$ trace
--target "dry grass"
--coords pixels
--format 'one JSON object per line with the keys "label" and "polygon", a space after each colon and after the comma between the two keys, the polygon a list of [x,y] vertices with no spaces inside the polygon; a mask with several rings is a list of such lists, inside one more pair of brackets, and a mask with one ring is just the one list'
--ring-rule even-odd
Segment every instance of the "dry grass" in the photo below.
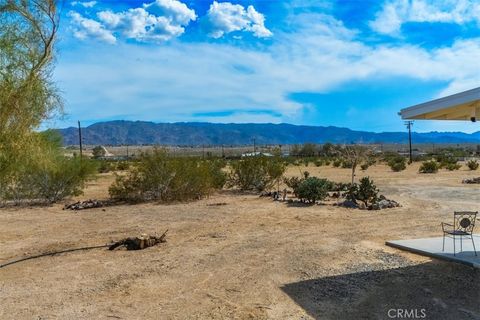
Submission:
{"label": "dry grass", "polygon": [[[419,175],[417,163],[404,172],[394,173],[386,166],[376,166],[357,174],[371,176],[386,196],[400,202],[404,207],[374,212],[344,209],[327,205],[296,207],[251,195],[240,195],[225,191],[198,202],[168,205],[147,204],[118,206],[73,212],[61,210],[61,205],[44,208],[0,209],[0,263],[25,256],[48,251],[103,244],[113,240],[142,233],[160,233],[169,228],[167,243],[141,251],[109,251],[101,249],[68,253],[26,261],[0,269],[0,319],[307,319],[349,319],[387,318],[386,311],[391,308],[425,308],[430,319],[480,317],[480,274],[470,268],[439,262],[386,247],[385,240],[439,235],[439,222],[450,219],[452,211],[458,209],[478,209],[480,194],[476,186],[460,184],[462,179],[480,174],[464,170],[454,172],[442,171],[435,175]],[[287,175],[297,175],[307,168],[314,175],[338,181],[349,181],[350,170],[311,166],[306,168],[290,167]],[[80,199],[105,197],[113,176],[107,173],[92,183]]]}

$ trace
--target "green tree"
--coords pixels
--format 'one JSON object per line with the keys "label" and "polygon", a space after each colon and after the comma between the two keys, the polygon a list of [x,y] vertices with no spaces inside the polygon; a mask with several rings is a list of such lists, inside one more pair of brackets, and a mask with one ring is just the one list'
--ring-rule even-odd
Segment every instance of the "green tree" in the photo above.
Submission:
{"label": "green tree", "polygon": [[51,75],[53,68],[53,59],[54,45],[58,28],[58,17],[56,4],[54,0],[31,1],[17,0],[0,0],[0,171],[0,189],[5,190],[6,185],[11,185],[16,176],[23,166],[39,160],[44,154],[41,148],[46,145],[39,142],[41,138],[35,131],[43,121],[56,113],[62,111],[62,102],[51,79]]}

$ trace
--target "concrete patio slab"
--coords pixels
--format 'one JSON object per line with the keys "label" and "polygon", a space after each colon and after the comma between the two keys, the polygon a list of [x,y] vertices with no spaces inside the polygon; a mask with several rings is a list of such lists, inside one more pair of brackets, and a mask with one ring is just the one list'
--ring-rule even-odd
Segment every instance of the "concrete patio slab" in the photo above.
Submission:
{"label": "concrete patio slab", "polygon": [[442,247],[443,237],[439,237],[418,239],[401,240],[387,241],[386,245],[414,253],[444,260],[465,264],[476,268],[480,268],[480,235],[474,235],[474,241],[477,252],[477,256],[475,256],[471,239],[463,238],[463,251],[460,253],[460,240],[456,238],[456,253],[454,256],[453,242],[453,238],[445,238],[445,251],[442,251]]}

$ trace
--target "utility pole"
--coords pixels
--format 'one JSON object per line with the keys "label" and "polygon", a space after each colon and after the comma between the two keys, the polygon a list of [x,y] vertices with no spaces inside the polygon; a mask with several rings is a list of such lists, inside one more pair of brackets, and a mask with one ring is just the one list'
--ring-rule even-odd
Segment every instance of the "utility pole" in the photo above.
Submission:
{"label": "utility pole", "polygon": [[408,130],[409,134],[409,163],[412,163],[412,147],[411,132],[411,128],[413,124],[413,121],[406,121],[405,124]]}
{"label": "utility pole", "polygon": [[83,152],[82,139],[82,134],[80,121],[78,121],[78,125],[79,139],[80,156],[80,159],[82,159]]}

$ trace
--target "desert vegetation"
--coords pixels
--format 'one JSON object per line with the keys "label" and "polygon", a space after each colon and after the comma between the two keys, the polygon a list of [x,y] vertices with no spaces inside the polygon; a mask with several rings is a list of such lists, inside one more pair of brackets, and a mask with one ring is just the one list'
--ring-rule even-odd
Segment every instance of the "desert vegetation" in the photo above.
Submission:
{"label": "desert vegetation", "polygon": [[1,27],[0,35],[0,202],[12,202],[16,204],[24,202],[55,202],[69,196],[78,195],[87,181],[95,170],[94,165],[86,159],[64,157],[60,150],[61,140],[52,132],[39,133],[38,129],[42,121],[56,114],[62,113],[62,100],[52,80],[54,46],[58,27],[58,18],[56,4],[53,0],[27,2],[21,1],[9,1],[0,6]]}
{"label": "desert vegetation", "polygon": [[286,169],[286,165],[280,158],[276,157],[252,156],[254,157],[246,157],[240,160],[230,162],[231,171],[228,178],[228,185],[231,187],[236,187],[242,190],[250,190],[261,191],[270,189],[274,186],[279,184]]}
{"label": "desert vegetation", "polygon": [[116,175],[115,181],[109,188],[111,199],[130,202],[153,201],[165,202],[194,200],[203,198],[211,194],[214,190],[222,188],[226,180],[225,174],[222,169],[226,163],[216,160],[203,160],[196,158],[179,158],[169,157],[166,151],[161,149],[156,149],[151,152],[141,155],[133,168],[125,175]]}

